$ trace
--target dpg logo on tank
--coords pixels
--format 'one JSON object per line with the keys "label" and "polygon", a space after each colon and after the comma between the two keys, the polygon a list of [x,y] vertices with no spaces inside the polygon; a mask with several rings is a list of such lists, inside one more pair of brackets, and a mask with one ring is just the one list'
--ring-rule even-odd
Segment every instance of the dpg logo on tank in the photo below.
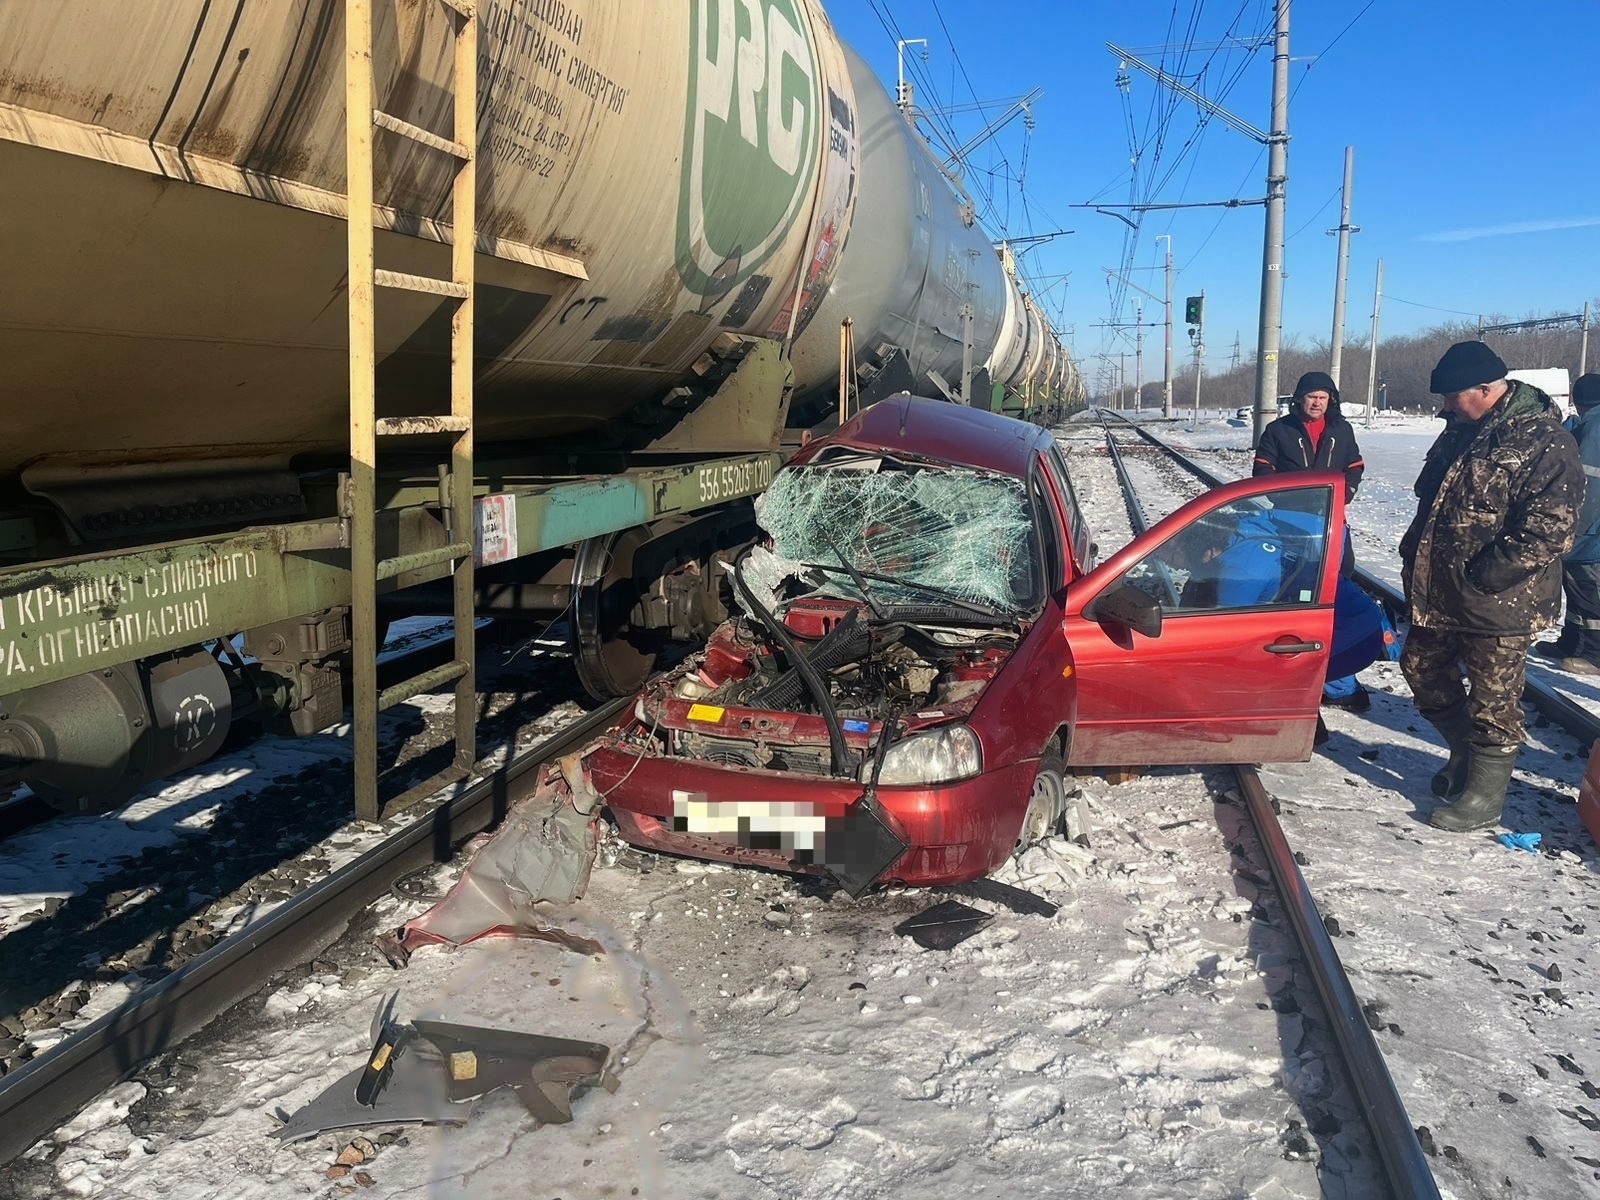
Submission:
{"label": "dpg logo on tank", "polygon": [[754,273],[781,244],[806,206],[818,160],[819,116],[815,90],[819,67],[804,17],[793,0],[691,0],[691,54],[684,158],[676,233],[677,268],[687,289],[701,296],[722,296]]}

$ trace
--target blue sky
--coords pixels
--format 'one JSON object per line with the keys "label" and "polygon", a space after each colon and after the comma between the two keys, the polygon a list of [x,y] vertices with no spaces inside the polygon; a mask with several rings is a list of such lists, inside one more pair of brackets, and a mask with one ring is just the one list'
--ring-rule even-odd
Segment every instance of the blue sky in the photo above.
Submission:
{"label": "blue sky", "polygon": [[[1298,0],[1290,10],[1291,65],[1283,336],[1306,345],[1331,334],[1337,239],[1323,232],[1338,225],[1344,146],[1355,146],[1351,252],[1345,337],[1365,337],[1370,327],[1376,259],[1385,260],[1381,334],[1407,332],[1464,314],[1497,313],[1508,319],[1576,311],[1600,295],[1600,155],[1594,151],[1600,105],[1600,0]],[[929,39],[926,62],[917,46],[905,50],[920,107],[943,107],[1012,99],[1043,87],[1030,132],[1019,118],[971,158],[970,184],[991,234],[1016,237],[1068,228],[1077,232],[1028,249],[1022,261],[1092,379],[1094,354],[1132,348],[1132,336],[1096,326],[1133,319],[1136,294],[1124,289],[1119,313],[1104,270],[1131,266],[1130,279],[1160,295],[1163,234],[1172,235],[1176,323],[1184,296],[1206,290],[1207,370],[1227,369],[1236,333],[1247,358],[1257,339],[1263,230],[1261,207],[1146,213],[1138,236],[1115,218],[1072,204],[1208,201],[1265,195],[1266,148],[1215,120],[1202,124],[1195,105],[1166,99],[1156,82],[1131,70],[1125,106],[1108,40],[1177,75],[1258,129],[1270,126],[1272,0],[823,0],[839,34],[870,61],[892,92],[897,72],[895,37]],[[1005,108],[954,113],[945,118],[964,141]],[[1160,375],[1161,329],[1146,329],[1146,379]],[[1174,354],[1187,355],[1189,339],[1178,325]],[[1145,322],[1161,320],[1160,305],[1145,302]]]}

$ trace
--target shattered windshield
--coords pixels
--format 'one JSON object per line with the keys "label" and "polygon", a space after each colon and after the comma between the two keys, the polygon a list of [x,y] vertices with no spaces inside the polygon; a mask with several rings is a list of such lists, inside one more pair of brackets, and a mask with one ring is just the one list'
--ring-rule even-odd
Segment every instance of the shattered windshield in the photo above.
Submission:
{"label": "shattered windshield", "polygon": [[[838,465],[792,467],[778,472],[768,490],[755,502],[758,522],[773,539],[772,554],[793,563],[839,565],[841,553],[869,582],[871,598],[879,603],[929,603],[931,591],[1013,612],[1029,610],[1036,594],[1032,529],[1021,480],[974,471],[910,466],[879,458]],[[853,599],[862,597],[858,585],[844,572],[818,572],[816,592]]]}

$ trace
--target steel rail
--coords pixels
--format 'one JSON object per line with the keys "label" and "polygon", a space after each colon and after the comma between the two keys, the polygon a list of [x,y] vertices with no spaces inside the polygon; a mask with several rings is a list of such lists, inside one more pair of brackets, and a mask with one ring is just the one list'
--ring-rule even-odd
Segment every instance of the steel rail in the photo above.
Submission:
{"label": "steel rail", "polygon": [[1236,777],[1294,934],[1336,1037],[1396,1200],[1440,1200],[1439,1190],[1405,1106],[1287,840],[1259,774],[1253,766],[1234,765]]}
{"label": "steel rail", "polygon": [[[1396,1200],[1439,1200],[1440,1194],[1413,1125],[1330,937],[1257,771],[1246,763],[1232,766],[1250,818],[1305,964],[1328,1017]],[[1125,471],[1110,428],[1101,418],[1137,536],[1146,528],[1142,506],[1133,494],[1132,482]],[[1142,437],[1170,455],[1212,487],[1224,482],[1127,421]]]}
{"label": "steel rail", "polygon": [[278,971],[303,961],[333,940],[359,911],[401,874],[432,861],[445,861],[462,840],[495,824],[517,800],[534,790],[536,767],[578,746],[613,722],[632,699],[626,696],[605,705],[477,781],[452,785],[450,798],[411,819],[388,838],[260,920],[231,935],[0,1081],[0,1165],[12,1160],[99,1094],[255,991]]}

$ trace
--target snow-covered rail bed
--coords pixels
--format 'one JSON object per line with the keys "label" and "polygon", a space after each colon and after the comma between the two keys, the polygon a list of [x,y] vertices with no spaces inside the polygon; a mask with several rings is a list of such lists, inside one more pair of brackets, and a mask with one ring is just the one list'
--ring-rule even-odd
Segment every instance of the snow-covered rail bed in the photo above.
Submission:
{"label": "snow-covered rail bed", "polygon": [[[1508,799],[1504,824],[1513,831],[1541,835],[1536,853],[1510,849],[1489,833],[1451,835],[1427,826],[1428,780],[1444,753],[1430,727],[1418,717],[1396,664],[1380,663],[1362,674],[1374,702],[1365,714],[1325,709],[1331,740],[1306,764],[1264,768],[1261,775],[1281,804],[1283,829],[1304,857],[1303,872],[1337,939],[1338,951],[1384,1054],[1446,1194],[1462,1196],[1600,1195],[1600,1060],[1593,1047],[1599,1020],[1591,932],[1600,918],[1600,856],[1577,818],[1574,799],[1588,746],[1529,711],[1527,740]],[[1427,440],[1419,428],[1362,432],[1368,475],[1352,514],[1361,564],[1384,579],[1396,572],[1392,551],[1415,506],[1400,499]],[[1079,449],[1068,458],[1080,497],[1116,489],[1109,463]],[[1222,443],[1249,435],[1211,429],[1188,439]],[[1090,444],[1085,430],[1069,435],[1074,448]],[[1389,559],[1362,549],[1389,546]]]}
{"label": "snow-covered rail bed", "polygon": [[[0,842],[0,1078],[241,927],[272,910],[377,844],[387,830],[351,822],[348,726],[307,737],[260,736],[177,778],[151,788],[111,814],[55,817]],[[482,746],[531,744],[583,712],[566,659],[536,645],[502,668],[492,648],[482,654]],[[451,739],[449,696],[423,695],[383,715],[382,735],[386,760],[413,764],[422,776],[437,767],[426,757]]]}
{"label": "snow-covered rail bed", "polygon": [[1248,826],[1237,807],[1216,797],[1227,776],[1170,770],[1114,786],[1087,779],[1088,847],[1056,837],[1030,851],[1006,879],[1062,906],[1054,917],[1020,915],[991,900],[967,898],[996,917],[952,951],[924,950],[892,928],[940,896],[896,891],[855,902],[779,875],[623,854],[559,920],[566,931],[597,939],[607,952],[590,958],[544,943],[488,942],[459,951],[422,950],[397,973],[372,948],[371,935],[417,910],[385,899],[349,938],[125,1085],[114,1099],[15,1166],[5,1194],[268,1197],[323,1190],[348,1133],[285,1146],[268,1138],[277,1107],[293,1110],[363,1058],[369,1019],[385,989],[400,988],[398,1010],[511,1021],[532,1032],[599,1039],[618,1049],[619,1091],[586,1094],[571,1125],[539,1128],[515,1102],[488,1104],[463,1129],[364,1130],[376,1153],[361,1165],[368,1196],[641,1195],[660,1197],[919,1196],[945,1194],[1238,1196],[1374,1195],[1378,1178],[1357,1109],[1322,1055],[1269,898],[1248,875]]}

